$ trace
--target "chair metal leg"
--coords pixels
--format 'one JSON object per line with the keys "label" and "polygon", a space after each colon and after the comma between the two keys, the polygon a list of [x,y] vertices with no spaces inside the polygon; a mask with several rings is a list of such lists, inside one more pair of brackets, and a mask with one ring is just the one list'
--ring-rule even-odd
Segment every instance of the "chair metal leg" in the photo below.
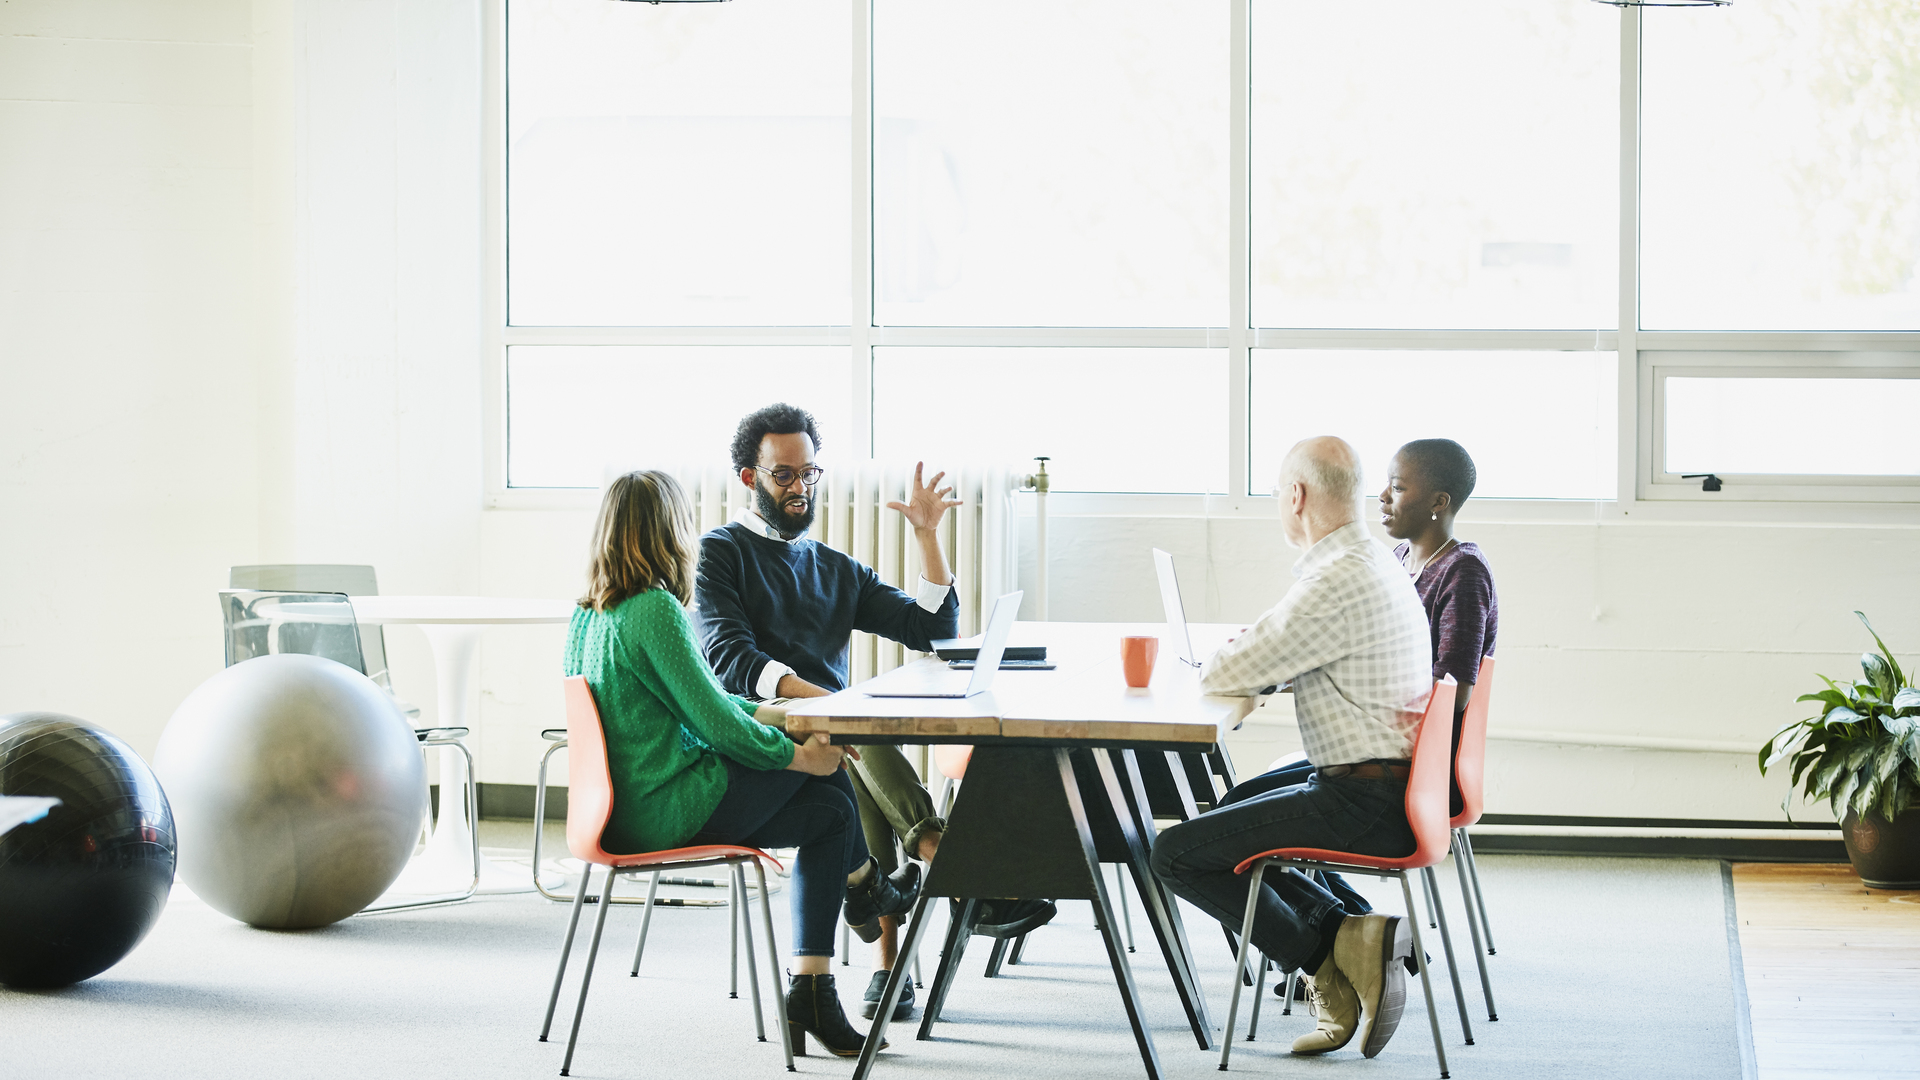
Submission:
{"label": "chair metal leg", "polygon": [[1236,954],[1235,972],[1226,1027],[1223,1039],[1219,1071],[1227,1071],[1243,978],[1247,974],[1246,965],[1251,933],[1267,861],[1263,859],[1255,863],[1250,878],[1247,903]]}
{"label": "chair metal leg", "polygon": [[1413,939],[1412,943],[1414,954],[1423,960],[1418,966],[1430,1022],[1430,1027],[1439,1067],[1441,1080],[1448,1080],[1450,1074],[1447,1068],[1437,1015],[1437,1009],[1429,973],[1430,964],[1424,962],[1424,946],[1418,924],[1410,882],[1406,874],[1402,872],[1396,875],[1400,880]]}
{"label": "chair metal leg", "polygon": [[1299,976],[1299,972],[1288,972],[1285,978],[1282,995],[1283,999],[1282,1015],[1291,1015],[1291,1007],[1294,1000]]}
{"label": "chair metal leg", "polygon": [[538,1040],[542,1042],[547,1041],[561,985],[575,935],[580,914],[584,904],[590,877],[590,867],[581,876],[563,944],[547,1009]]}
{"label": "chair metal leg", "polygon": [[630,977],[637,977],[650,925],[651,916],[660,879],[660,871],[656,870],[652,874],[642,921],[637,940]]}
{"label": "chair metal leg", "polygon": [[1489,1021],[1497,1021],[1497,1012],[1491,990],[1490,981],[1483,951],[1479,925],[1475,918],[1474,901],[1469,891],[1468,872],[1468,861],[1457,846],[1454,860],[1462,891],[1463,907],[1467,916],[1479,975],[1487,1007]]}
{"label": "chair metal leg", "polygon": [[[482,860],[478,839],[477,781],[472,752],[457,738],[430,738],[418,743],[422,747],[449,747],[457,751],[464,760],[463,802],[467,816],[472,873],[470,884],[460,891],[412,900],[364,907],[355,915],[368,915],[383,912],[414,909],[462,902],[472,897],[478,890],[482,873]],[[443,796],[441,814],[453,812]]]}
{"label": "chair metal leg", "polygon": [[564,741],[560,741],[549,748],[542,757],[537,775],[534,813],[533,876],[537,891],[548,899],[564,901],[568,899],[564,894],[549,892],[541,880],[543,839],[548,783],[548,765],[552,756],[568,744]]}
{"label": "chair metal leg", "polygon": [[567,1049],[560,1072],[563,1077],[568,1075],[575,1048],[597,955],[614,886],[618,874],[609,868],[589,949],[588,959],[584,970]]}
{"label": "chair metal leg", "polygon": [[745,903],[745,896],[742,876],[732,883],[730,895],[731,902],[730,907],[730,983],[729,998],[738,999],[739,938]]}
{"label": "chair metal leg", "polygon": [[[1438,929],[1442,939],[1443,951],[1448,965],[1452,988],[1466,1044],[1473,1045],[1474,1039],[1471,1029],[1456,957],[1451,945],[1450,934],[1443,905],[1435,905],[1438,916]],[[1437,897],[1438,892],[1437,878],[1430,866],[1420,871],[1431,894]],[[1425,957],[1423,953],[1419,958],[1425,967]]]}
{"label": "chair metal leg", "polygon": [[1132,953],[1136,951],[1130,913],[1130,906],[1124,886],[1124,875],[1120,866],[1116,864],[1114,871],[1116,884],[1115,891],[1119,898],[1128,952]]}
{"label": "chair metal leg", "polygon": [[[750,924],[744,936],[745,949],[757,1039],[762,1042],[766,1041],[753,937]],[[747,890],[742,865],[737,862],[728,864],[728,869],[740,896],[744,898]],[[770,965],[777,971],[777,961],[769,954]],[[779,1019],[784,1023],[784,1013]]]}
{"label": "chair metal leg", "polygon": [[999,975],[1009,947],[1009,939],[1003,938],[997,938],[991,950],[984,974],[984,978],[994,978]]}
{"label": "chair metal leg", "polygon": [[[1434,885],[1427,875],[1422,875],[1422,894],[1427,906],[1427,917],[1430,928],[1437,928],[1437,922],[1435,913],[1438,900]],[[1410,910],[1409,916],[1413,915]]]}
{"label": "chair metal leg", "polygon": [[1248,1042],[1255,1041],[1264,995],[1266,974],[1271,965],[1264,954],[1260,954],[1257,968],[1258,972],[1253,994],[1253,1006],[1250,1017],[1250,1024],[1246,1038]]}
{"label": "chair metal leg", "polygon": [[787,1013],[785,993],[780,980],[780,968],[777,960],[778,952],[771,916],[764,868],[757,858],[754,862],[759,889],[765,937],[770,963],[770,972],[774,988],[774,1001],[776,1016],[776,1026],[779,1032],[787,1072],[795,1071],[788,1025],[786,1021]]}
{"label": "chair metal leg", "polygon": [[1483,892],[1477,868],[1477,859],[1473,852],[1468,831],[1465,827],[1454,830],[1460,851],[1464,853],[1468,873],[1473,883],[1474,901],[1479,913],[1480,924],[1485,936],[1485,947],[1487,955],[1493,955],[1497,952],[1491,932],[1490,922],[1487,917]]}
{"label": "chair metal leg", "polygon": [[851,949],[850,940],[850,929],[843,919],[841,923],[840,958],[841,966],[850,966]]}
{"label": "chair metal leg", "polygon": [[1014,941],[1007,960],[1008,965],[1016,965],[1020,963],[1023,955],[1025,945],[1027,941],[1027,934],[1022,933]]}

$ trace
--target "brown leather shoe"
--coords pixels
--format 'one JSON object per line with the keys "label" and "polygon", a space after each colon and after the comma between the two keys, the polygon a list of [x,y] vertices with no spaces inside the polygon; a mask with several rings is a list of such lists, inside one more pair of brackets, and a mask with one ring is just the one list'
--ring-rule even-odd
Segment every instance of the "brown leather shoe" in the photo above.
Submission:
{"label": "brown leather shoe", "polygon": [[1411,955],[1411,928],[1402,917],[1372,914],[1344,919],[1337,933],[1331,958],[1354,987],[1362,1010],[1363,1056],[1370,1058],[1377,1056],[1397,1029],[1405,1004],[1405,958]]}
{"label": "brown leather shoe", "polygon": [[1292,1045],[1292,1053],[1304,1055],[1321,1054],[1341,1049],[1351,1041],[1361,1022],[1361,1008],[1359,996],[1330,954],[1310,980],[1311,1005],[1317,1020],[1317,1029],[1296,1039]]}

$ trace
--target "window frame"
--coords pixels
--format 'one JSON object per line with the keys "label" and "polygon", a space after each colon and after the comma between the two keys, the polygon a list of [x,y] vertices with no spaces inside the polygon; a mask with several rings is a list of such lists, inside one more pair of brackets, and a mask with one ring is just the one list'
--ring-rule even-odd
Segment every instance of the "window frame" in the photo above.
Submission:
{"label": "window frame", "polygon": [[1266,517],[1273,513],[1266,483],[1250,475],[1250,357],[1252,348],[1617,351],[1616,497],[1612,500],[1474,499],[1463,515],[1470,521],[1559,522],[1620,520],[1911,521],[1911,504],[1920,503],[1920,477],[1739,476],[1718,494],[1664,472],[1664,383],[1672,375],[1735,377],[1762,372],[1865,372],[1920,378],[1920,332],[1645,331],[1639,328],[1641,65],[1641,8],[1619,8],[1619,310],[1615,326],[1550,330],[1299,329],[1255,327],[1251,322],[1251,38],[1255,0],[1229,0],[1228,325],[1221,327],[962,327],[874,325],[873,0],[847,0],[852,10],[852,261],[847,324],[826,326],[632,327],[514,326],[507,318],[507,0],[487,0],[483,8],[483,222],[482,433],[484,508],[507,510],[578,510],[592,507],[599,496],[590,488],[508,488],[506,350],[511,345],[833,345],[852,350],[851,430],[837,443],[872,450],[872,349],[879,346],[1036,346],[1224,348],[1227,354],[1222,416],[1228,495],[1058,492],[1051,496],[1050,512],[1094,516]]}

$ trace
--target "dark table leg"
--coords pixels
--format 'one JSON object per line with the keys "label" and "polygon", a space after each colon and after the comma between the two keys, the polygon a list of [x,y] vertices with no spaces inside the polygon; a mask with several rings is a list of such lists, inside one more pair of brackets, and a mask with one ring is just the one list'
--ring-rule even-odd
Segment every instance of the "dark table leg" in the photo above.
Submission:
{"label": "dark table leg", "polygon": [[[1145,1025],[1138,993],[1116,925],[1079,786],[1068,751],[1063,748],[1054,751],[1064,791],[1083,847],[1085,864],[1094,888],[1093,903],[1112,968],[1150,1080],[1160,1080],[1164,1075],[1150,1031]],[[1119,797],[1118,786],[1110,782],[1108,788],[1111,797]],[[1101,754],[1106,774],[1111,775],[1111,767]],[[1116,813],[1124,808],[1124,798],[1114,805]]]}
{"label": "dark table leg", "polygon": [[[941,961],[923,1009],[923,1017],[917,1037],[920,1041],[930,1039],[932,1025],[936,1022],[943,1008],[945,998],[958,971],[958,966],[971,937],[971,929],[979,902],[975,899],[967,899],[960,903],[950,924],[942,952]],[[928,899],[923,891],[922,902]]]}
{"label": "dark table leg", "polygon": [[[894,967],[891,971],[871,1028],[864,1045],[854,1075],[854,1080],[867,1080],[891,1017],[903,992],[905,982],[911,978],[912,957],[919,944],[925,925],[931,898],[923,893],[917,901],[909,922],[907,933]],[[795,1071],[790,1063],[788,1071]]]}
{"label": "dark table leg", "polygon": [[1094,753],[1100,777],[1106,789],[1126,845],[1126,864],[1131,872],[1162,953],[1200,1049],[1212,1050],[1211,1031],[1203,990],[1196,973],[1184,929],[1173,901],[1152,873],[1147,854],[1154,827],[1136,760],[1131,751],[1118,751],[1134,799],[1128,800],[1114,760],[1115,751],[1099,750]]}
{"label": "dark table leg", "polygon": [[[865,1080],[925,923],[927,905],[937,898],[1041,897],[1091,900],[1122,1000],[1149,1080],[1161,1080],[1164,1074],[1144,1014],[1102,874],[1087,804],[1069,751],[1062,747],[978,746],[969,764],[968,778],[952,811],[940,854],[930,868],[907,936],[854,1078]],[[972,922],[969,911],[963,910],[949,929],[949,945],[930,991],[920,1030],[923,1039],[940,1014]],[[1116,782],[1090,785],[1104,829],[1115,819],[1131,820]]]}

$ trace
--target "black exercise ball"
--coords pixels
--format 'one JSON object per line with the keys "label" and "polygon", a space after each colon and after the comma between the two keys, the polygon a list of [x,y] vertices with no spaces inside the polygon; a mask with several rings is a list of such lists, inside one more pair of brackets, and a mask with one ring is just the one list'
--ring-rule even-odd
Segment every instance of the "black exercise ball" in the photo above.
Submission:
{"label": "black exercise ball", "polygon": [[0,837],[0,984],[23,988],[59,987],[85,980],[113,966],[138,944],[157,920],[169,896],[177,856],[172,812],[154,773],[132,749],[110,733],[59,713],[30,712],[0,716],[0,795],[53,797],[62,800],[43,819],[21,825]]}

